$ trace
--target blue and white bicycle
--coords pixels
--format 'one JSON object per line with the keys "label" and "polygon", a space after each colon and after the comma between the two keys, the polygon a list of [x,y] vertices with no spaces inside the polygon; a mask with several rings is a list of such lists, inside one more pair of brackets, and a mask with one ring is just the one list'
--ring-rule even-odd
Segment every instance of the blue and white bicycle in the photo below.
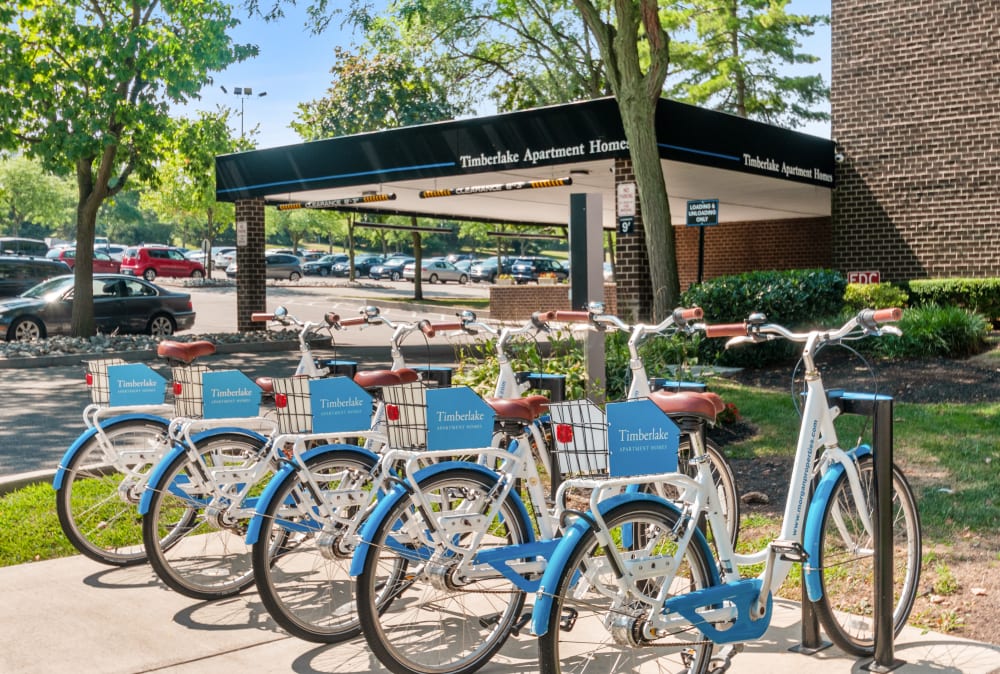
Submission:
{"label": "blue and white bicycle", "polygon": [[[532,616],[532,629],[538,635],[541,672],[702,672],[727,667],[740,642],[760,638],[770,625],[773,591],[780,587],[796,563],[803,564],[807,593],[829,638],[850,654],[869,655],[875,650],[874,599],[873,457],[868,446],[841,449],[834,426],[842,401],[857,394],[833,395],[825,389],[813,357],[822,346],[872,335],[899,334],[898,329],[880,324],[899,319],[899,309],[864,310],[838,329],[796,333],[755,313],[746,323],[705,328],[709,337],[732,337],[730,344],[780,339],[804,343],[805,398],[794,466],[779,537],[754,554],[735,554],[725,534],[725,523],[716,509],[708,508],[708,522],[718,559],[697,524],[697,514],[715,497],[707,462],[696,452],[697,475],[694,479],[678,473],[673,481],[681,490],[681,498],[673,502],[649,494],[622,494],[592,503],[567,530],[545,569]],[[892,467],[893,626],[896,633],[906,624],[917,590],[922,549],[917,504],[901,470]],[[763,563],[763,570],[756,578],[742,577],[738,567]],[[714,660],[714,644],[726,645]]]}

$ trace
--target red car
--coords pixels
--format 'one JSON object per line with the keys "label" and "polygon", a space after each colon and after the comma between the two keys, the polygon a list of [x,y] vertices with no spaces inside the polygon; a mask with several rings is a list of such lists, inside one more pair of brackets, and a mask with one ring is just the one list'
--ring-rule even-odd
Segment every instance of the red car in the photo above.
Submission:
{"label": "red car", "polygon": [[145,245],[141,246],[130,247],[125,251],[121,264],[121,273],[136,276],[140,276],[148,281],[152,281],[159,276],[171,277],[205,278],[205,269],[202,263],[188,259],[180,250],[166,246]]}
{"label": "red car", "polygon": [[[93,257],[93,273],[118,273],[120,269],[120,263],[116,261],[105,252],[95,250]],[[60,248],[50,250],[46,255],[47,258],[58,260],[63,262],[72,269],[75,263],[75,248]]]}

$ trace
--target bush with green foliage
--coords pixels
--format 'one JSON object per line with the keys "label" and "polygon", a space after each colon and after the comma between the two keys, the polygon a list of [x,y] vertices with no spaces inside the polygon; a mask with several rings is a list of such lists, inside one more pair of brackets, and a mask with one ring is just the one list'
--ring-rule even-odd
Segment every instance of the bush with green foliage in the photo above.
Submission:
{"label": "bush with green foliage", "polygon": [[852,283],[847,285],[844,297],[845,306],[849,309],[856,312],[867,308],[875,309],[896,307],[903,308],[907,305],[909,297],[905,290],[890,283],[882,283],[864,284]]}
{"label": "bush with green foliage", "polygon": [[911,306],[935,304],[941,306],[955,306],[964,308],[970,311],[982,314],[988,319],[994,321],[1000,319],[1000,278],[953,278],[949,279],[935,279],[913,280],[908,283]]}
{"label": "bush with green foliage", "polygon": [[987,346],[986,338],[990,330],[990,325],[982,315],[954,306],[938,306],[934,304],[909,308],[904,311],[901,319],[896,325],[903,333],[901,337],[891,337],[866,341],[865,350],[886,358],[923,358],[938,357],[959,358],[971,356],[984,351]]}
{"label": "bush with green foliage", "polygon": [[[772,321],[791,327],[811,326],[819,317],[839,315],[843,307],[846,281],[843,275],[837,271],[818,269],[807,270],[763,271],[719,277],[692,287],[682,295],[681,303],[685,306],[700,306],[704,311],[706,323],[726,323],[743,321],[752,313],[762,312]],[[798,349],[783,340],[729,351],[724,350],[724,341],[707,339],[700,342],[699,355],[701,362],[743,366],[757,366],[791,359]]]}

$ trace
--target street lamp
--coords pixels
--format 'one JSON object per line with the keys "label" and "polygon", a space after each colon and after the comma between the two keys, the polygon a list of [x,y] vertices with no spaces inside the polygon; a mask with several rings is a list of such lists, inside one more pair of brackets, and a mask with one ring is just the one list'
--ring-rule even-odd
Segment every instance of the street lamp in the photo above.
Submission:
{"label": "street lamp", "polygon": [[[251,87],[234,87],[233,94],[241,99],[241,108],[240,112],[241,116],[241,138],[245,136],[244,128],[245,99],[254,95]],[[262,97],[267,95],[267,91],[256,93],[256,97]],[[220,85],[220,89],[227,94],[229,93],[226,87]]]}

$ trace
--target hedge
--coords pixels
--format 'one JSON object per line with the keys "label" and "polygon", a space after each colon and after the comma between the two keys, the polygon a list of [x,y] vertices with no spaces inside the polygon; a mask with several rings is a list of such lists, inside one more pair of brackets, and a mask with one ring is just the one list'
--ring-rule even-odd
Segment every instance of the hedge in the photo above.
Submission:
{"label": "hedge", "polygon": [[926,305],[957,306],[982,315],[992,321],[1000,320],[1000,278],[953,278],[951,279],[934,279],[912,280],[907,285],[911,306]]}

